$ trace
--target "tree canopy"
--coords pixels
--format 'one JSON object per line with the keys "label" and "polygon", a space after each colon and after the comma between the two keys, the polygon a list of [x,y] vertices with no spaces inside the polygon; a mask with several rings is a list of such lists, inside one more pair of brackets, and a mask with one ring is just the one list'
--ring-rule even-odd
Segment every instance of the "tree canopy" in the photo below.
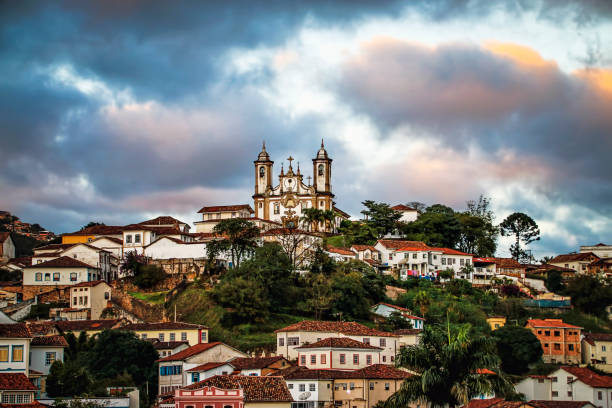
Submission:
{"label": "tree canopy", "polygon": [[397,224],[402,215],[400,212],[393,210],[387,203],[378,203],[371,200],[367,200],[361,203],[367,208],[360,212],[365,216],[367,224],[375,228],[378,232],[378,237],[380,238],[392,232],[397,228]]}
{"label": "tree canopy", "polygon": [[510,252],[513,258],[519,261],[523,260],[527,258],[526,251],[521,246],[521,242],[525,245],[540,239],[540,231],[538,225],[531,217],[526,214],[518,212],[515,212],[504,219],[502,223],[499,226],[502,236],[515,236],[515,243],[510,248]]}
{"label": "tree canopy", "polygon": [[229,253],[230,255],[232,268],[238,268],[242,260],[253,253],[257,245],[256,240],[259,236],[260,229],[252,222],[241,218],[231,218],[220,221],[214,228],[212,232],[224,238],[211,241],[207,244],[207,254],[209,259],[215,259],[221,253]]}
{"label": "tree canopy", "polygon": [[518,326],[506,325],[492,332],[493,336],[497,341],[497,352],[501,359],[501,367],[506,373],[519,375],[528,371],[530,365],[540,361],[543,352],[541,343],[531,330]]}

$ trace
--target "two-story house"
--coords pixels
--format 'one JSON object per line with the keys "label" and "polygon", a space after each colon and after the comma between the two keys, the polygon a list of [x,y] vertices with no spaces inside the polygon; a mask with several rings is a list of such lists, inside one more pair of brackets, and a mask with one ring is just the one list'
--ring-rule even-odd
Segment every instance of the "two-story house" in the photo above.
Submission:
{"label": "two-story house", "polygon": [[278,372],[291,366],[288,360],[280,356],[273,356],[271,357],[239,357],[231,360],[230,363],[235,369],[235,374],[250,376],[265,376],[274,375]]}
{"label": "two-story house", "polygon": [[30,360],[30,344],[33,337],[24,323],[6,323],[0,325],[0,373],[20,373],[29,376]]}
{"label": "two-story house", "polygon": [[70,320],[99,320],[104,309],[106,309],[111,298],[111,287],[105,281],[99,280],[98,281],[82,282],[70,288],[69,302],[69,307],[60,309],[56,312],[57,316]]}
{"label": "two-story house", "polygon": [[67,256],[61,256],[61,257],[30,266],[23,269],[23,299],[28,300],[39,294],[55,288],[60,289],[65,289],[70,286],[83,282],[94,281],[100,279],[99,269],[84,262]]}
{"label": "two-story house", "polygon": [[297,361],[299,366],[311,369],[344,370],[356,370],[374,364],[380,364],[382,348],[346,337],[331,337],[309,344],[305,344],[296,348],[298,355]]}
{"label": "two-story house", "polygon": [[543,353],[542,360],[547,363],[578,364],[581,362],[581,327],[565,323],[560,319],[531,319],[527,321],[526,327],[531,330],[538,339],[542,345]]}
{"label": "two-story house", "polygon": [[591,252],[585,252],[583,253],[563,254],[555,257],[548,262],[548,264],[572,269],[577,273],[581,274],[585,274],[588,272],[588,268],[589,264],[600,259],[599,257]]}
{"label": "two-story house", "polygon": [[551,395],[549,399],[556,401],[588,401],[598,407],[605,408],[612,408],[612,377],[600,375],[587,368],[571,366],[563,366],[548,376],[551,378]]}
{"label": "two-story house", "polygon": [[606,333],[586,333],[582,340],[582,363],[595,365],[597,368],[607,372],[612,372],[612,334]]}
{"label": "two-story house", "polygon": [[221,220],[235,218],[251,218],[256,213],[249,204],[243,204],[241,205],[211,206],[206,206],[199,210],[198,213],[202,214],[202,220],[194,222],[196,233],[212,233],[214,228]]}
{"label": "two-story house", "polygon": [[202,325],[180,322],[158,322],[156,323],[135,323],[129,324],[121,328],[121,330],[132,331],[140,338],[144,340],[149,339],[157,339],[161,342],[187,341],[190,346],[208,342],[208,328]]}
{"label": "two-story house", "polygon": [[30,370],[33,370],[41,374],[38,386],[39,390],[42,395],[46,395],[46,378],[49,373],[51,365],[56,361],[64,361],[64,351],[68,346],[68,344],[64,337],[59,335],[55,335],[53,336],[36,336],[32,338],[30,345],[31,354],[30,361]]}
{"label": "two-story house", "polygon": [[412,324],[412,328],[417,329],[423,329],[425,319],[414,315],[412,313],[410,310],[399,306],[386,303],[379,303],[371,308],[372,313],[385,318],[389,318],[392,314],[397,313],[403,318],[408,321]]}
{"label": "two-story house", "polygon": [[317,342],[330,337],[347,337],[374,346],[382,348],[380,352],[381,363],[386,364],[392,364],[398,351],[398,347],[397,340],[398,336],[392,333],[372,329],[355,322],[315,321],[302,321],[275,331],[277,338],[277,343],[276,354],[285,357],[290,360],[297,360],[299,353],[297,347]]}

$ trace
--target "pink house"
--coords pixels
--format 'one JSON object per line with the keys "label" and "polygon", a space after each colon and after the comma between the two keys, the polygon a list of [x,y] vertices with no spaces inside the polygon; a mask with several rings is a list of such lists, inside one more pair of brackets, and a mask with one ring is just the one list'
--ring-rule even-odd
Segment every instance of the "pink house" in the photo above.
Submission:
{"label": "pink house", "polygon": [[175,408],[243,408],[244,402],[244,394],[243,389],[223,389],[212,386],[198,389],[178,389],[175,393]]}

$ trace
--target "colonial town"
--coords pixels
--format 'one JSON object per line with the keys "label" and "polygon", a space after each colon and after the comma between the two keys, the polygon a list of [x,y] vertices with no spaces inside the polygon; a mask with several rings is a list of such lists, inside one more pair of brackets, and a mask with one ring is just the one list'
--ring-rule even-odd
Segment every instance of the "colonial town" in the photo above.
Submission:
{"label": "colonial town", "polygon": [[177,0],[23,0],[0,2],[0,408],[612,408],[612,0],[308,0]]}

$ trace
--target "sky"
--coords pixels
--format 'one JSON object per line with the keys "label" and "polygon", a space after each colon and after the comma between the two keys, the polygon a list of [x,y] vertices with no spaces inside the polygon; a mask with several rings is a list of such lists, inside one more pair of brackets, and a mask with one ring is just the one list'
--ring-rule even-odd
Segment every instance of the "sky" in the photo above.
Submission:
{"label": "sky", "polygon": [[[59,233],[77,230],[91,220],[119,226],[161,215],[172,215],[187,222],[197,221],[201,206],[253,202],[253,164],[264,140],[277,172],[291,154],[308,176],[322,138],[332,159],[332,185],[338,207],[358,218],[364,201],[443,203],[459,211],[482,194],[491,199],[497,222],[516,211],[528,213],[541,226],[541,240],[531,245],[536,256],[577,251],[579,246],[612,240],[612,2],[548,0],[469,1],[465,0],[401,1],[241,1],[219,2],[142,0],[91,2],[73,1],[0,3],[0,208]],[[498,255],[508,256],[508,239],[500,239]]]}

